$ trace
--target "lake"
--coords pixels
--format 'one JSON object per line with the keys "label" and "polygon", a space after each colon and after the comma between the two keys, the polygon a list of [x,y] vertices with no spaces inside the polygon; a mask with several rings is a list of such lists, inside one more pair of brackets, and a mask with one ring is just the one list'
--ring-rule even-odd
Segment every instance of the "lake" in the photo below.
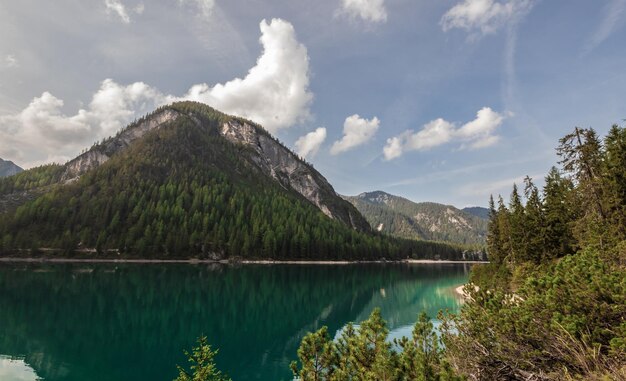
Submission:
{"label": "lake", "polygon": [[172,380],[176,375],[176,364],[187,365],[183,350],[192,348],[198,335],[206,335],[213,347],[220,349],[216,359],[219,368],[237,381],[254,380],[292,380],[289,364],[294,358],[301,339],[306,333],[327,325],[332,336],[348,322],[365,320],[375,307],[380,307],[394,337],[409,334],[419,312],[424,310],[433,318],[440,309],[458,310],[460,303],[452,288],[466,282],[471,264],[372,264],[326,265],[117,264],[66,264],[0,263],[0,379],[4,381],[28,381],[40,378],[48,381],[125,380]]}

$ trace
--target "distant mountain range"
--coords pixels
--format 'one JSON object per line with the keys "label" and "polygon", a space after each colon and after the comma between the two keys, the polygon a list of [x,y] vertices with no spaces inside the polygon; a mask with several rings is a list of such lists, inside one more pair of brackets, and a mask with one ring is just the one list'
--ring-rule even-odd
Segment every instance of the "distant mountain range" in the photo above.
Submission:
{"label": "distant mountain range", "polygon": [[23,169],[18,166],[11,161],[6,161],[0,158],[0,178],[14,175],[23,171]]}
{"label": "distant mountain range", "polygon": [[489,209],[484,207],[479,207],[475,206],[477,207],[466,207],[462,209],[460,209],[464,212],[483,219],[488,220],[489,218]]}
{"label": "distant mountain range", "polygon": [[353,204],[365,217],[375,230],[399,237],[412,239],[433,240],[461,244],[484,244],[486,239],[488,209],[480,207],[472,207],[461,210],[453,206],[429,202],[416,203],[405,198],[380,191],[362,193],[356,196],[343,197]]}
{"label": "distant mountain range", "polygon": [[398,239],[374,232],[367,221],[352,204],[340,197],[322,175],[255,123],[225,114],[197,102],[181,102],[159,108],[64,165],[53,164],[28,170],[11,177],[0,179],[0,246],[0,252],[45,248],[48,252],[83,253],[163,258],[204,258],[349,259],[460,258],[461,250],[445,244]]}

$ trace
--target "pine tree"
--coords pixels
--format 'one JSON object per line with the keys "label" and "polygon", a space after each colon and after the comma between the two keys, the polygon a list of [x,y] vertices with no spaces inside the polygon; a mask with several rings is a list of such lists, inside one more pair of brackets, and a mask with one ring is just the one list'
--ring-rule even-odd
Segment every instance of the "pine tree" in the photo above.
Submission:
{"label": "pine tree", "polygon": [[489,220],[487,236],[487,247],[489,260],[494,263],[502,263],[503,260],[506,254],[504,251],[500,229],[500,220],[498,217],[498,213],[496,210],[493,195],[491,195],[489,201]]}
{"label": "pine tree", "polygon": [[512,259],[515,262],[526,260],[527,245],[524,228],[525,219],[524,212],[524,207],[516,184],[514,184],[509,203],[510,217],[510,240]]}
{"label": "pine tree", "polygon": [[548,260],[563,256],[572,253],[575,245],[572,228],[575,218],[573,211],[572,198],[573,183],[569,179],[561,177],[559,170],[553,166],[545,178],[545,184],[543,188],[543,198],[545,221],[543,228],[544,244],[544,259]]}
{"label": "pine tree", "polygon": [[502,261],[511,261],[513,257],[512,239],[511,234],[510,212],[506,206],[502,196],[499,196],[498,201],[498,206],[497,217],[500,236],[499,242],[500,242],[503,258],[502,256]]}
{"label": "pine tree", "polygon": [[214,360],[217,350],[213,351],[206,338],[207,337],[203,336],[198,339],[198,346],[193,348],[191,353],[186,351],[185,354],[191,364],[189,371],[178,365],[179,376],[173,381],[231,381],[230,378],[217,369]]}
{"label": "pine tree", "polygon": [[537,188],[533,183],[531,178],[527,176],[524,180],[525,184],[524,193],[527,201],[526,201],[523,226],[525,235],[524,240],[525,243],[523,256],[525,260],[531,260],[537,263],[541,262],[543,255],[543,251],[545,246],[543,228],[545,225],[545,219],[542,202]]}
{"label": "pine tree", "polygon": [[605,150],[603,165],[603,188],[605,192],[603,205],[607,215],[609,234],[612,240],[618,242],[626,239],[626,129],[613,125],[606,137],[604,142]]}
{"label": "pine tree", "polygon": [[601,249],[603,245],[603,236],[601,232],[605,230],[606,222],[606,214],[603,204],[603,192],[601,179],[602,147],[596,133],[593,129],[583,129],[576,127],[574,131],[561,139],[557,152],[561,159],[560,163],[566,173],[569,173],[576,186],[576,198],[574,206],[578,206],[582,216],[577,222],[575,229],[578,241],[587,244],[598,245]]}

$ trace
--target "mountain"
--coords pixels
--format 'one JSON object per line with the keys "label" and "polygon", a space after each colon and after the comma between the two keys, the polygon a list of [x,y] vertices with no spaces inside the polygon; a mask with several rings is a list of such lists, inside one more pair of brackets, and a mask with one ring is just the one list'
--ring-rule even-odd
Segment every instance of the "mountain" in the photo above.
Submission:
{"label": "mountain", "polygon": [[0,178],[14,175],[23,171],[23,169],[18,166],[11,161],[6,161],[0,158]]}
{"label": "mountain", "polygon": [[460,210],[453,206],[428,202],[416,203],[407,199],[380,191],[375,191],[344,198],[349,201],[363,214],[373,227],[378,231],[405,238],[442,241],[460,244],[484,244],[486,237],[487,220],[483,219],[465,211]]}
{"label": "mountain", "polygon": [[477,207],[466,207],[462,209],[460,209],[464,212],[482,219],[488,220],[489,218],[489,208],[479,207],[475,206]]}
{"label": "mountain", "polygon": [[249,121],[224,114],[200,103],[180,102],[159,109],[122,130],[115,136],[93,145],[89,150],[64,165],[49,165],[29,170],[0,182],[0,223],[1,251],[47,248],[53,251],[102,253],[109,255],[152,257],[224,257],[296,259],[331,259],[402,258],[420,256],[451,258],[459,254],[459,250],[439,244],[424,242],[414,244],[373,233],[369,224],[354,206],[337,195],[332,187],[320,173],[285,147],[261,127]]}
{"label": "mountain", "polygon": [[[258,175],[266,176],[274,180],[283,188],[298,193],[317,207],[330,218],[336,219],[357,230],[366,231],[370,229],[369,225],[356,210],[337,195],[332,187],[322,175],[282,145],[261,127],[242,119],[227,116],[205,106],[186,104],[191,112],[184,113],[185,106],[182,104],[177,107],[159,110],[148,118],[122,131],[114,138],[90,149],[67,164],[61,178],[64,183],[76,180],[83,174],[101,165],[117,154],[123,151],[147,133],[169,123],[176,123],[177,119],[187,117],[199,127],[207,127],[198,114],[203,112],[213,116],[207,122],[219,122],[211,132],[216,133],[224,140],[228,141],[238,148],[238,159],[245,161],[247,166]],[[224,171],[239,170],[236,166],[241,163],[220,163]]]}

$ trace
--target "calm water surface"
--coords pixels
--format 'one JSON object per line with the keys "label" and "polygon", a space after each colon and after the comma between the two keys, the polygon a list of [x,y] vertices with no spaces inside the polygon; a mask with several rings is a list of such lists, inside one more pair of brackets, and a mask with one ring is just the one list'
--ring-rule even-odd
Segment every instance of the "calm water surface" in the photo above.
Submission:
{"label": "calm water surface", "polygon": [[191,348],[199,334],[204,334],[219,352],[216,358],[219,367],[236,381],[255,380],[291,380],[288,364],[296,357],[297,347],[304,334],[326,325],[331,333],[337,332],[349,321],[362,321],[376,307],[380,307],[393,336],[409,334],[419,312],[423,310],[434,317],[440,309],[458,310],[459,301],[451,289],[466,281],[470,266],[457,264],[295,265],[247,265],[243,266],[150,264],[1,264],[0,268],[0,381],[10,381],[43,379],[48,381],[125,380],[172,380],[176,375],[176,364],[187,364],[181,350]]}

